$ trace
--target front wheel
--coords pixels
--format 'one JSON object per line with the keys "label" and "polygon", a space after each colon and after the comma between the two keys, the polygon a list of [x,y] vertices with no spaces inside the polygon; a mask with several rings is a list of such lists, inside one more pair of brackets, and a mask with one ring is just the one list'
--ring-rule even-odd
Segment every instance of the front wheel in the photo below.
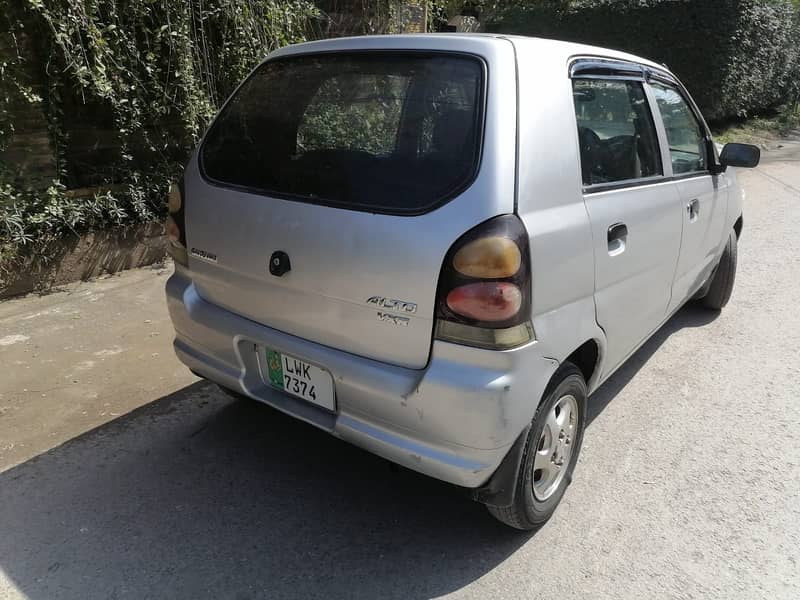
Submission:
{"label": "front wheel", "polygon": [[731,296],[735,280],[737,265],[737,237],[735,231],[731,230],[730,234],[718,266],[716,270],[707,293],[701,301],[705,307],[714,310],[721,310],[728,302]]}
{"label": "front wheel", "polygon": [[552,516],[570,482],[580,450],[585,424],[587,393],[586,384],[579,369],[571,363],[564,363],[555,374],[548,387],[532,421],[519,469],[516,475],[514,500],[511,506],[505,507],[488,506],[489,513],[502,522],[514,528],[528,530],[540,527]]}

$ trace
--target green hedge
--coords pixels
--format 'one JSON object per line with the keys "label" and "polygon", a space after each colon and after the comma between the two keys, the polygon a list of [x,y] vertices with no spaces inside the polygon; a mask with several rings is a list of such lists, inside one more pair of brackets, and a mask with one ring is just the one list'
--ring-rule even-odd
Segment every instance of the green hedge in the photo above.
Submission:
{"label": "green hedge", "polygon": [[627,51],[667,65],[683,81],[709,120],[720,120],[762,112],[796,100],[800,94],[800,20],[797,3],[792,0],[659,0],[598,1],[580,0],[572,3],[551,2],[513,8],[502,12],[487,28],[491,31],[569,40]]}

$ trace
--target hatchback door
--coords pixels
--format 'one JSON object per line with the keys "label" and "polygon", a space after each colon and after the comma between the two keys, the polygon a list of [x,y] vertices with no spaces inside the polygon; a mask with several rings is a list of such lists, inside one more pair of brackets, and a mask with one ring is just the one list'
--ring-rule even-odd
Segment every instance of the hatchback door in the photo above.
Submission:
{"label": "hatchback door", "polygon": [[[510,43],[483,43],[490,58],[439,51],[387,51],[333,52],[284,56],[264,62],[233,96],[210,129],[186,177],[187,243],[195,286],[202,298],[260,323],[309,340],[371,358],[413,368],[423,368],[429,357],[437,283],[444,255],[452,243],[469,228],[497,214],[513,211],[513,162],[496,155],[498,146],[513,140],[515,121],[513,61]],[[498,45],[506,56],[494,72],[492,90],[488,90],[488,69]]]}

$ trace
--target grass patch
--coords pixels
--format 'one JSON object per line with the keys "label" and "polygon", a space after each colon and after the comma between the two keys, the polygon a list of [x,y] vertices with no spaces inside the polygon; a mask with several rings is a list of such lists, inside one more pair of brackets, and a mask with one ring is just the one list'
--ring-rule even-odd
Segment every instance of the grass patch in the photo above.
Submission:
{"label": "grass patch", "polygon": [[741,119],[713,124],[711,128],[716,141],[722,144],[730,142],[750,143],[766,148],[774,147],[783,140],[790,139],[796,139],[800,142],[800,103],[790,106],[786,106],[773,114],[759,116],[747,119]]}

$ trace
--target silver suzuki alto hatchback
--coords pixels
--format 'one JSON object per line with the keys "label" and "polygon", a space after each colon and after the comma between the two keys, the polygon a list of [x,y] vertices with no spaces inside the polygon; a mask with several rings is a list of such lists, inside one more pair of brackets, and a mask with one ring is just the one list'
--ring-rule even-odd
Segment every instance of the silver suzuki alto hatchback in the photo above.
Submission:
{"label": "silver suzuki alto hatchback", "polygon": [[365,37],[300,44],[274,52],[249,75],[220,111],[171,193],[167,229],[176,268],[166,287],[178,358],[197,374],[235,392],[267,404],[403,466],[465,488],[498,519],[521,530],[539,526],[551,516],[570,481],[582,441],[588,396],[689,299],[698,298],[711,309],[722,309],[732,292],[743,199],[731,166],[756,166],[759,149],[730,143],[719,155],[704,121],[682,84],[663,66],[620,52],[548,40],[490,35],[447,34]]}

